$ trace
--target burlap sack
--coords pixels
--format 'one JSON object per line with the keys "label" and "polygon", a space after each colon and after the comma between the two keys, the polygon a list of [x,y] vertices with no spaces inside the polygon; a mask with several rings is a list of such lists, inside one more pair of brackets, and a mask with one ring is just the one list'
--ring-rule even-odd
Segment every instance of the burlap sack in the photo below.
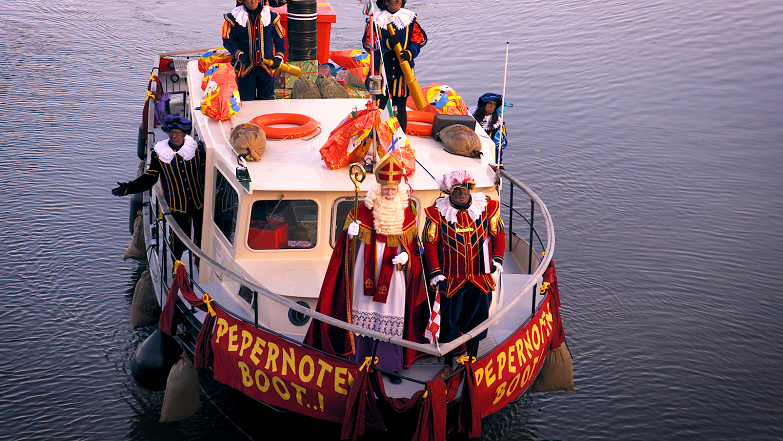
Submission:
{"label": "burlap sack", "polygon": [[241,155],[245,155],[247,161],[259,161],[264,152],[267,142],[266,136],[263,130],[257,125],[250,123],[245,123],[237,125],[232,130],[229,141],[236,153]]}
{"label": "burlap sack", "polygon": [[574,393],[572,358],[570,353],[565,344],[561,344],[557,349],[548,351],[548,355],[532,388],[530,393],[537,393],[553,391],[565,391]]}
{"label": "burlap sack", "polygon": [[194,415],[200,408],[200,402],[198,372],[188,357],[182,357],[178,363],[173,366],[168,376],[162,409],[159,422],[169,422],[180,421]]}
{"label": "burlap sack", "polygon": [[445,150],[453,154],[475,158],[479,158],[481,154],[481,142],[475,131],[461,124],[453,124],[441,130],[438,135],[445,146]]}
{"label": "burlap sack", "polygon": [[314,82],[309,79],[305,77],[300,77],[294,82],[293,87],[291,91],[291,99],[321,99],[320,91]]}
{"label": "burlap sack", "polygon": [[142,229],[143,216],[143,212],[139,211],[134,222],[134,231],[131,243],[127,249],[123,257],[123,260],[131,259],[140,260],[146,260],[147,256],[143,228]]}
{"label": "burlap sack", "polygon": [[154,324],[158,322],[161,313],[161,309],[157,299],[149,268],[147,268],[142,274],[135,287],[130,313],[130,322],[133,329]]}
{"label": "burlap sack", "polygon": [[318,87],[322,99],[345,99],[349,98],[349,93],[331,76],[329,77],[318,77],[315,82]]}

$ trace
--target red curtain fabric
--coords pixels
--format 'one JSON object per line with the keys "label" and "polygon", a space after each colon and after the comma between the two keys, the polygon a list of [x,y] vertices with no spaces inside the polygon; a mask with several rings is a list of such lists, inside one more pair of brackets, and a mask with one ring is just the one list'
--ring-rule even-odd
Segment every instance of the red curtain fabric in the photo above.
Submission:
{"label": "red curtain fabric", "polygon": [[459,433],[466,433],[471,439],[481,435],[481,413],[479,396],[476,387],[475,377],[472,363],[465,361],[465,383],[463,387],[463,392],[459,406],[458,416],[449,429],[449,432],[455,431]]}
{"label": "red curtain fabric", "polygon": [[208,313],[203,323],[197,339],[194,357],[194,367],[199,368],[210,367],[213,363],[213,357],[212,348],[210,343],[212,334],[212,329],[217,318]]}
{"label": "red curtain fabric", "polygon": [[446,430],[446,420],[447,408],[446,403],[447,395],[447,388],[445,383],[440,379],[426,382],[426,387],[428,392],[422,401],[418,422],[417,429],[411,441],[441,441],[445,440]]}
{"label": "red curtain fabric", "polygon": [[205,303],[200,298],[196,296],[194,292],[186,271],[184,264],[178,261],[176,268],[175,276],[167,296],[166,303],[163,308],[158,326],[161,331],[173,337],[176,332],[176,300],[179,292],[181,291],[185,299],[191,305],[205,311],[207,310]]}
{"label": "red curtain fabric", "polygon": [[366,367],[366,369],[360,369],[350,390],[346,404],[346,411],[343,423],[341,437],[342,440],[350,439],[355,441],[358,436],[364,435],[366,426],[382,430],[388,430],[379,411],[372,385],[371,377],[377,377],[377,381],[381,381],[379,372]]}
{"label": "red curtain fabric", "polygon": [[554,261],[552,260],[543,275],[543,281],[549,283],[550,298],[550,302],[553,319],[553,332],[550,347],[553,350],[558,348],[565,340],[565,334],[559,309],[561,304],[560,300]]}
{"label": "red curtain fabric", "polygon": [[[167,296],[166,303],[162,311],[158,326],[161,331],[171,336],[176,335],[176,300],[180,291],[186,301],[191,305],[203,311],[207,311],[207,306],[201,299],[196,296],[194,292],[186,271],[184,264],[178,261],[175,276]],[[196,368],[206,367],[210,365],[212,361],[212,352],[210,343],[211,331],[214,325],[215,318],[208,313],[203,323],[196,343],[196,347],[194,364]]]}

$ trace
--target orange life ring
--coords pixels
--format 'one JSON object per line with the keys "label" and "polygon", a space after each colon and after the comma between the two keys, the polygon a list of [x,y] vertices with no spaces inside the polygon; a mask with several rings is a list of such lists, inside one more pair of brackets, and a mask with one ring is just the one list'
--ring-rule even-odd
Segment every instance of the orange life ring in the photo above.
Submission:
{"label": "orange life ring", "polygon": [[[311,134],[318,129],[318,122],[314,119],[306,115],[289,113],[270,113],[253,118],[250,123],[257,125],[262,128],[267,138],[276,139],[287,139],[303,137]],[[291,124],[296,126],[290,127],[271,127],[277,124]]]}
{"label": "orange life ring", "polygon": [[406,134],[418,136],[431,136],[432,132],[432,122],[433,124],[435,114],[423,111],[407,111],[407,121]]}

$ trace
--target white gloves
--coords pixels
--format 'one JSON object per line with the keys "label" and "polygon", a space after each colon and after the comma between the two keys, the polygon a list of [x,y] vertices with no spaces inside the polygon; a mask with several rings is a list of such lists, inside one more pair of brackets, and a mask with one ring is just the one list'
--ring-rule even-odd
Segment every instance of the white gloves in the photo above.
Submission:
{"label": "white gloves", "polygon": [[433,287],[439,282],[447,279],[446,278],[444,275],[439,275],[434,277],[433,277],[430,282],[430,286]]}
{"label": "white gloves", "polygon": [[503,273],[503,268],[501,264],[496,261],[494,263],[495,271],[497,271],[499,273]]}
{"label": "white gloves", "polygon": [[399,265],[405,265],[409,259],[407,252],[403,251],[392,259],[392,264]]}
{"label": "white gloves", "polygon": [[347,230],[347,233],[349,237],[354,237],[358,235],[360,228],[360,221],[355,221],[350,224]]}

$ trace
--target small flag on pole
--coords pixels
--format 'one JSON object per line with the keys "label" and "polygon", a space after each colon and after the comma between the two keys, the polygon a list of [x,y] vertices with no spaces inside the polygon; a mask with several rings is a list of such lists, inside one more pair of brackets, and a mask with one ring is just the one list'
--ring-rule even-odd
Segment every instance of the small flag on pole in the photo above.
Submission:
{"label": "small flag on pole", "polygon": [[436,292],[436,294],[432,309],[431,315],[428,322],[425,332],[424,336],[432,343],[436,343],[439,336],[441,318],[440,313],[440,292]]}

